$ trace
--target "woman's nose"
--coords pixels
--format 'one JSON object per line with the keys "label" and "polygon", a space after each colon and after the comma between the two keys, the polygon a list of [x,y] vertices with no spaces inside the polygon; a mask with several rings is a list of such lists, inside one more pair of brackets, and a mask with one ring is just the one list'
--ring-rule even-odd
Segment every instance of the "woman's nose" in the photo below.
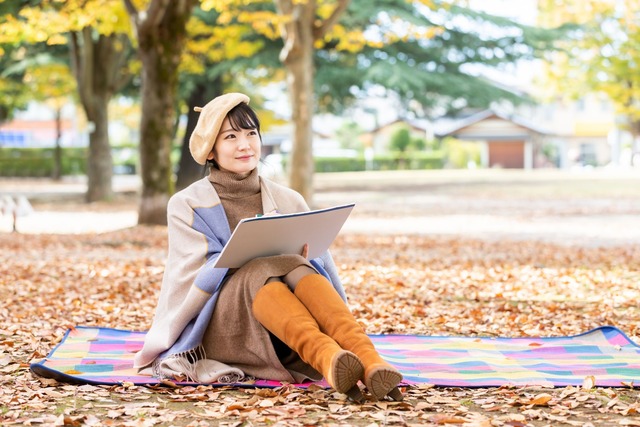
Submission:
{"label": "woman's nose", "polygon": [[248,138],[242,137],[241,136],[238,140],[238,149],[243,150],[248,149],[250,146]]}

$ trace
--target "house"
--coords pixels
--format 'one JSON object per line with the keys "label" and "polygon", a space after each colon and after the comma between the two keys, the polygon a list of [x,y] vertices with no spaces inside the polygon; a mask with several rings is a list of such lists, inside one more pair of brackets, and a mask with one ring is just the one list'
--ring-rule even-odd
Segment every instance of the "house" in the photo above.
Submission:
{"label": "house", "polygon": [[576,100],[564,100],[560,98],[553,102],[541,105],[525,114],[537,123],[544,123],[547,128],[554,129],[547,142],[556,148],[559,167],[564,169],[576,167],[630,164],[630,160],[626,161],[622,158],[631,154],[624,148],[628,143],[629,134],[621,130],[617,121],[616,112],[612,103],[604,94],[589,93]]}
{"label": "house", "polygon": [[498,168],[528,169],[552,166],[549,161],[543,154],[543,147],[551,132],[518,116],[505,114],[489,109],[477,113],[455,122],[447,130],[439,130],[434,134],[438,138],[453,137],[457,139],[477,142],[481,147],[481,167]]}

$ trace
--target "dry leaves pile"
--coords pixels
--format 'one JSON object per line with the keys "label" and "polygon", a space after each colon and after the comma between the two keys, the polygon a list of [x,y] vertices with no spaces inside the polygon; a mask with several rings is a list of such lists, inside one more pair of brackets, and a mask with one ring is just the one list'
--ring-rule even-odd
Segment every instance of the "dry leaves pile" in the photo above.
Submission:
{"label": "dry leaves pile", "polygon": [[[49,425],[136,426],[169,425],[344,425],[592,426],[609,425],[640,426],[638,389],[597,389],[588,377],[582,386],[557,389],[503,387],[483,389],[436,388],[425,386],[407,389],[405,402],[371,402],[360,406],[345,402],[342,395],[315,388],[301,390],[285,386],[274,390],[197,387],[142,387],[126,384],[111,387],[63,384],[33,376],[29,371],[29,363],[45,356],[61,339],[67,329],[79,324],[139,330],[149,328],[160,284],[166,248],[166,230],[162,227],[139,227],[101,235],[60,236],[0,234],[0,420],[3,425]],[[632,246],[613,248],[575,248],[528,242],[497,242],[404,236],[378,237],[345,234],[332,247],[356,316],[370,333],[410,333],[444,335],[554,336],[576,334],[601,325],[616,325],[638,342],[640,318],[640,249]]]}

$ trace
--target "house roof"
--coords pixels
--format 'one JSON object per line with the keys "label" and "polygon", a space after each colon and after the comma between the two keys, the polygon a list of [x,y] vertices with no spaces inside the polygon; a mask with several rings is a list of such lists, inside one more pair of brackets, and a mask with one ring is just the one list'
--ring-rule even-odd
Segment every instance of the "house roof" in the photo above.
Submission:
{"label": "house roof", "polygon": [[543,135],[548,135],[552,133],[540,126],[531,122],[524,118],[516,115],[507,115],[491,109],[487,109],[467,117],[451,123],[448,128],[442,129],[436,132],[437,137],[442,137],[456,134],[464,129],[482,121],[492,118],[498,118],[512,123],[536,133]]}

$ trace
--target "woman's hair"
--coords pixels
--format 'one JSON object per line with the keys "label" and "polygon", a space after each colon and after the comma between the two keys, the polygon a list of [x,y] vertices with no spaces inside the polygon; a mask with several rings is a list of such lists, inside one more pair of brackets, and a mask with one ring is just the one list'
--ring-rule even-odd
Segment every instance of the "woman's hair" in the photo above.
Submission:
{"label": "woman's hair", "polygon": [[261,139],[260,130],[260,122],[254,110],[246,103],[240,103],[229,111],[228,116],[230,124],[235,131],[238,131],[242,129],[256,129]]}
{"label": "woman's hair", "polygon": [[[260,122],[258,117],[254,110],[247,104],[242,102],[227,112],[227,117],[231,126],[234,131],[239,131],[242,129],[256,129],[261,142],[263,140],[260,131]],[[218,167],[217,163],[213,160],[207,160],[207,165]]]}

